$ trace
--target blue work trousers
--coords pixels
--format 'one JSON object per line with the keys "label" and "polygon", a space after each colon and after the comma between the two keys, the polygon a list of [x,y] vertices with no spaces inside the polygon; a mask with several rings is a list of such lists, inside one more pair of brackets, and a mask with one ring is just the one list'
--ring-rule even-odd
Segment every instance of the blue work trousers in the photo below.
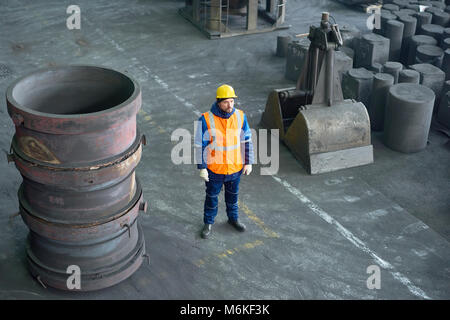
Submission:
{"label": "blue work trousers", "polygon": [[222,185],[225,185],[225,194],[226,212],[229,220],[234,221],[238,220],[238,196],[240,179],[240,175],[234,179],[229,181],[225,180],[210,180],[209,182],[205,182],[206,188],[206,197],[204,205],[204,224],[213,224],[218,211],[218,197],[222,188]]}

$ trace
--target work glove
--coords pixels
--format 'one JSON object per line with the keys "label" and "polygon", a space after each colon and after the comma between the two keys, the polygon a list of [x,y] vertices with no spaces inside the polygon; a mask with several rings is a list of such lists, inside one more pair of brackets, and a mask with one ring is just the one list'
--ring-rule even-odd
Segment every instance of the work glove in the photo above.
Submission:
{"label": "work glove", "polygon": [[208,172],[207,169],[200,169],[200,177],[206,181],[207,182],[209,182]]}
{"label": "work glove", "polygon": [[243,174],[247,175],[251,175],[250,174],[252,171],[252,165],[248,164],[249,165],[245,165],[243,169]]}

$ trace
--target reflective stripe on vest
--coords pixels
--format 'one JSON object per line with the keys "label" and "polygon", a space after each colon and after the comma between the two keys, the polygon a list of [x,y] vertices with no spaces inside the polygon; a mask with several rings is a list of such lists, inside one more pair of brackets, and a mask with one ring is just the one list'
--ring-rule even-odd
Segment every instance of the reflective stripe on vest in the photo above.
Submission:
{"label": "reflective stripe on vest", "polygon": [[240,112],[236,109],[234,114],[236,114],[238,126],[238,137],[239,137],[238,141],[236,145],[228,146],[218,146],[217,144],[216,129],[214,117],[213,113],[210,111],[208,112],[209,122],[211,126],[211,130],[212,144],[208,147],[213,150],[225,151],[232,150],[236,149],[240,147],[240,134],[242,126],[242,122]]}
{"label": "reflective stripe on vest", "polygon": [[[236,109],[231,118],[225,119],[215,116],[211,111],[203,114],[205,118],[209,133],[211,143],[206,147],[208,151],[207,165],[210,170],[218,174],[232,174],[241,170],[243,166],[241,151],[241,140],[240,136],[242,130],[244,113],[240,110]],[[231,129],[231,133],[227,131]]]}

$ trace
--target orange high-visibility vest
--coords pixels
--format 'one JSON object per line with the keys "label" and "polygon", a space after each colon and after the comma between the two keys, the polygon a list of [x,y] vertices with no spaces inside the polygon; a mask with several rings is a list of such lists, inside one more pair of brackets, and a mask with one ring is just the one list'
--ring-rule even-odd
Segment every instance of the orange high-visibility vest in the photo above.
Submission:
{"label": "orange high-visibility vest", "polygon": [[243,125],[244,115],[243,111],[235,108],[235,112],[227,119],[222,118],[214,115],[211,111],[203,113],[207,126],[210,138],[210,143],[205,150],[207,153],[207,168],[217,174],[232,174],[240,171],[243,167],[241,152],[241,148],[240,133]]}

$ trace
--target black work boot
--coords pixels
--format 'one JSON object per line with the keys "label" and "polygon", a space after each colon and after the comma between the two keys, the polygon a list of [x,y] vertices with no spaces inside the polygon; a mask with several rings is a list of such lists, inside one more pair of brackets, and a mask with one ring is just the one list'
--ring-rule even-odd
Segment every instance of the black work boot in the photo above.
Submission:
{"label": "black work boot", "polygon": [[237,220],[231,221],[233,220],[228,220],[228,223],[232,225],[235,229],[241,232],[244,232],[246,230],[246,226],[245,225],[241,223]]}
{"label": "black work boot", "polygon": [[210,236],[211,232],[211,226],[213,225],[209,224],[205,224],[203,228],[201,233],[201,237],[204,239],[206,239]]}

